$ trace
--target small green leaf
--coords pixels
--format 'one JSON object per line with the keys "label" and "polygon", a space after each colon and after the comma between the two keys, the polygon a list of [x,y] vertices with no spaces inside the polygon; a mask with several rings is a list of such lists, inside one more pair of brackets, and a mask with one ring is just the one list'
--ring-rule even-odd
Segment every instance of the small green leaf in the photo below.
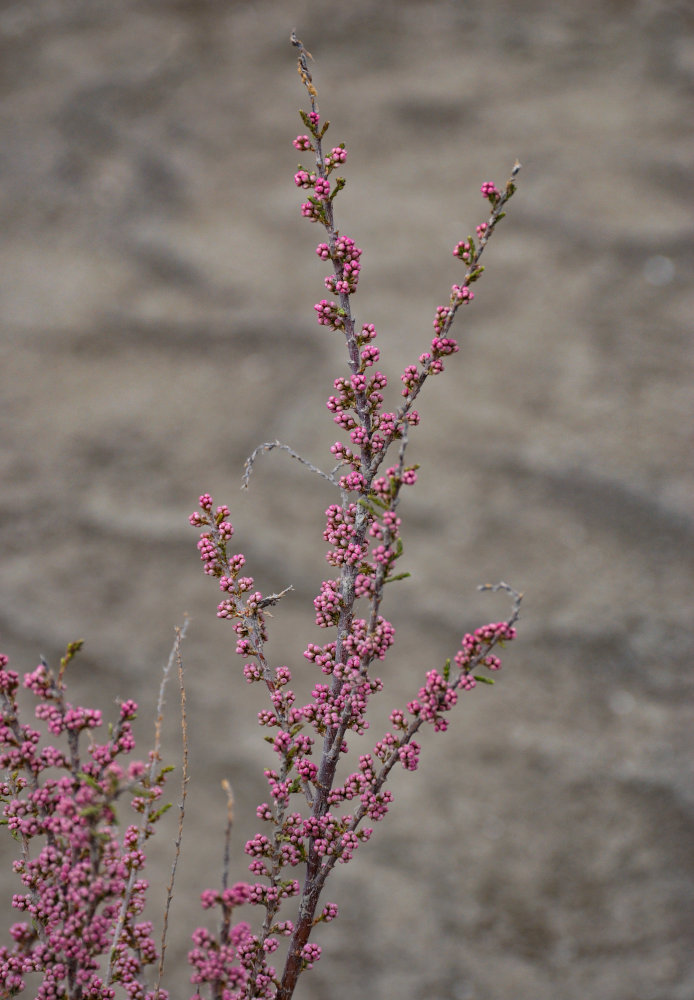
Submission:
{"label": "small green leaf", "polygon": [[357,501],[357,505],[363,508],[370,514],[375,518],[378,516],[378,512],[369,502],[369,501],[363,498],[361,498]]}
{"label": "small green leaf", "polygon": [[335,180],[335,187],[330,196],[330,202],[334,199],[337,193],[343,189],[346,185],[346,180],[338,176]]}
{"label": "small green leaf", "polygon": [[86,784],[93,789],[97,791],[101,791],[100,787],[97,781],[91,776],[82,771],[78,772],[78,777]]}
{"label": "small green leaf", "polygon": [[79,813],[79,816],[87,819],[92,818],[99,818],[102,814],[102,810],[101,806],[94,805],[84,807]]}
{"label": "small green leaf", "polygon": [[378,508],[384,510],[388,510],[388,504],[381,499],[376,493],[370,493],[368,496],[368,500]]}
{"label": "small green leaf", "polygon": [[490,685],[494,685],[495,683],[494,679],[481,675],[473,675],[474,679],[479,682]]}
{"label": "small green leaf", "polygon": [[66,654],[61,658],[60,665],[61,663],[60,671],[61,677],[68,664],[81,649],[84,644],[83,638],[69,643],[66,649]]}

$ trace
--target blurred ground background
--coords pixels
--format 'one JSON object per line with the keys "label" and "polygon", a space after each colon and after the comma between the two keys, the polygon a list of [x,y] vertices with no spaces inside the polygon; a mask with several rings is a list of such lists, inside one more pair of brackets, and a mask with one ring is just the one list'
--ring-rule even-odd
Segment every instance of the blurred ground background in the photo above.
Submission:
{"label": "blurred ground background", "polygon": [[[187,998],[185,956],[189,931],[198,922],[197,891],[218,881],[225,802],[218,783],[227,775],[237,793],[234,877],[245,878],[244,839],[256,830],[254,806],[266,796],[261,770],[271,759],[254,723],[253,693],[242,682],[231,627],[215,619],[217,588],[202,575],[187,517],[203,489],[231,505],[238,542],[262,591],[296,588],[273,618],[271,654],[311,680],[300,652],[316,637],[310,604],[324,573],[321,514],[333,495],[278,452],[261,460],[248,493],[239,492],[242,461],[257,443],[279,437],[322,466],[336,433],[323,403],[344,364],[339,338],[319,329],[312,315],[325,271],[313,253],[321,234],[300,219],[295,187],[297,108],[306,105],[288,38],[293,26],[312,52],[321,108],[349,153],[338,223],[365,250],[355,316],[375,324],[391,385],[430,339],[433,310],[462,272],[450,249],[486,216],[478,185],[487,178],[503,184],[517,155],[524,164],[519,191],[486,256],[487,271],[459,329],[462,351],[424,395],[411,457],[423,463],[419,485],[404,502],[407,581],[390,600],[399,643],[387,665],[383,713],[413,697],[424,671],[455,651],[463,631],[508,611],[502,599],[476,594],[477,583],[504,578],[526,593],[519,640],[508,651],[498,685],[466,696],[447,736],[426,735],[421,772],[396,775],[393,813],[355,863],[340,870],[328,897],[339,902],[342,917],[319,937],[325,957],[299,988],[311,1000],[359,996],[375,1000],[690,1000],[694,993],[694,783],[692,779],[692,317],[694,13],[689,3],[628,0],[556,4],[544,0],[322,3],[137,0],[6,0],[0,8],[1,176],[0,644],[18,671],[32,669],[40,652],[56,663],[69,639],[85,636],[86,649],[72,670],[74,700],[111,710],[116,695],[139,699],[144,753],[162,664],[184,611],[193,617],[186,648],[192,782],[170,951],[172,997]],[[178,755],[176,696],[171,691],[166,752]],[[167,873],[169,842],[154,852],[158,872]],[[4,877],[6,920],[13,882]]]}

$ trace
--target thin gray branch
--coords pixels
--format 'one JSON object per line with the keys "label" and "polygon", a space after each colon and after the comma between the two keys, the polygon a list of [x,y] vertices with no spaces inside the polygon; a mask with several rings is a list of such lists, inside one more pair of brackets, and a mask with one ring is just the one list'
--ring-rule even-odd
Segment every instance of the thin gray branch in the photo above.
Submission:
{"label": "thin gray branch", "polygon": [[261,452],[268,452],[276,448],[287,452],[295,459],[310,470],[336,487],[338,484],[333,475],[324,472],[306,460],[291,448],[287,445],[276,440],[272,442],[266,442],[256,447],[252,453],[246,460],[244,466],[244,473],[242,479],[242,489],[247,489],[255,460]]}

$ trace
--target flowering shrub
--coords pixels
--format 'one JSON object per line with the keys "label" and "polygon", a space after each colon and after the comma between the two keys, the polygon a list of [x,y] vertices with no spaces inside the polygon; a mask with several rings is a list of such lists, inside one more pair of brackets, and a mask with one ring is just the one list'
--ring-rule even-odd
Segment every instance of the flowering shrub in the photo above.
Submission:
{"label": "flowering shrub", "polygon": [[[331,445],[336,467],[324,473],[278,442],[263,443],[246,462],[245,486],[259,452],[281,447],[333,485],[339,498],[325,510],[326,560],[332,571],[314,600],[315,623],[327,633],[323,644],[308,643],[303,655],[315,672],[310,701],[301,705],[291,687],[291,669],[268,660],[266,613],[286,592],[264,596],[245,573],[245,556],[230,549],[234,534],[229,508],[203,493],[190,523],[201,531],[198,547],[205,573],[217,579],[222,595],[216,614],[232,623],[246,682],[265,685],[270,703],[257,717],[277,760],[267,771],[268,799],[256,808],[263,829],[244,845],[253,881],[228,885],[226,869],[220,887],[202,892],[202,909],[219,912],[216,932],[198,927],[189,956],[196,1000],[206,994],[215,1000],[290,999],[301,973],[320,959],[321,948],[310,938],[315,925],[337,918],[338,906],[321,898],[334,865],[348,863],[387,813],[393,795],[386,785],[393,766],[416,771],[421,748],[415,736],[425,724],[442,733],[459,698],[501,667],[496,650],[514,637],[521,597],[504,582],[481,589],[505,590],[513,600],[510,617],[462,636],[460,647],[440,669],[429,669],[415,697],[390,713],[390,729],[354,761],[353,739],[367,733],[369,701],[385,687],[373,669],[392,649],[395,629],[382,613],[386,587],[410,575],[396,571],[403,549],[399,509],[402,490],[417,482],[417,466],[406,464],[409,433],[420,421],[414,405],[427,379],[444,371],[445,361],[460,349],[450,333],[459,309],[475,298],[471,287],[482,273],[480,258],[514,192],[519,163],[502,192],[488,181],[480,189],[491,210],[488,220],[452,250],[466,270],[445,304],[436,307],[431,342],[401,376],[401,403],[393,410],[384,409],[387,378],[377,367],[380,355],[373,323],[356,324],[350,303],[359,283],[362,250],[335,227],[334,203],[346,180],[334,174],[348,159],[343,143],[323,150],[328,123],[321,120],[305,48],[292,36],[312,110],[300,114],[306,131],[294,138],[294,148],[312,158],[310,166],[299,165],[293,181],[306,196],[300,214],[326,231],[315,252],[332,270],[323,280],[328,296],[314,306],[318,323],[345,338],[349,374],[337,377],[326,406],[346,438]],[[65,740],[66,750],[42,744],[42,732],[21,722],[16,697],[19,679],[0,658],[0,756],[7,776],[1,787],[5,823],[21,847],[15,869],[26,889],[12,904],[32,919],[12,927],[13,947],[0,949],[0,983],[3,997],[22,993],[26,974],[41,973],[40,1000],[98,1000],[115,997],[118,983],[128,997],[164,1000],[166,990],[146,985],[146,970],[159,960],[148,921],[138,921],[146,894],[143,845],[154,831],[166,769],[160,766],[157,743],[148,764],[119,762],[134,749],[130,725],[137,706],[126,701],[106,743],[82,739],[102,724],[99,712],[72,706],[65,698],[64,668],[80,644],[72,644],[56,676],[44,662],[23,681],[37,698],[36,715],[49,737]],[[118,837],[115,804],[127,791],[142,819]],[[259,919],[235,920],[235,911],[242,906],[258,907]]]}
{"label": "flowering shrub", "polygon": [[[102,727],[101,712],[73,705],[66,700],[65,668],[82,644],[71,643],[56,675],[43,660],[23,681],[37,700],[35,714],[52,742],[42,744],[42,732],[21,721],[17,698],[20,677],[8,668],[8,658],[0,653],[0,764],[6,775],[0,786],[4,823],[19,845],[20,855],[13,865],[26,891],[14,895],[12,905],[31,919],[12,925],[13,948],[0,947],[0,995],[10,997],[25,990],[24,975],[38,971],[44,976],[36,1000],[58,1000],[62,998],[109,998],[116,995],[110,983],[120,982],[129,998],[154,998],[154,992],[142,990],[144,968],[158,961],[150,922],[137,920],[144,906],[148,882],[141,874],[146,862],[143,845],[154,832],[154,825],[167,807],[156,809],[168,768],[161,767],[154,751],[148,764],[133,760],[127,767],[119,761],[135,749],[131,725],[138,707],[133,701],[125,701],[105,743],[91,739],[84,753],[83,736]],[[119,835],[115,803],[126,791],[131,793],[131,804],[142,818]],[[103,956],[109,958],[105,977],[101,973]],[[52,745],[62,737],[65,750]]]}

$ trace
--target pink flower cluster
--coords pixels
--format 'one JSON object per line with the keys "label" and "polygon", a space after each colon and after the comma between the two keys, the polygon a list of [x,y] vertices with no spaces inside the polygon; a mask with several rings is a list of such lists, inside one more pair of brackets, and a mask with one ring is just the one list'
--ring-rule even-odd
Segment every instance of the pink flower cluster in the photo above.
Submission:
{"label": "pink flower cluster", "polygon": [[[158,959],[150,921],[138,919],[144,908],[148,883],[141,873],[146,863],[142,845],[151,834],[158,815],[152,808],[161,795],[165,775],[162,770],[150,782],[150,768],[138,760],[125,767],[118,760],[135,749],[131,725],[138,709],[133,701],[125,701],[107,742],[92,740],[83,748],[81,736],[102,726],[100,712],[70,704],[65,698],[64,669],[82,643],[72,643],[57,675],[43,662],[24,678],[24,685],[37,699],[35,714],[52,738],[64,740],[61,748],[45,740],[40,730],[22,722],[17,699],[19,675],[8,669],[7,657],[0,654],[0,766],[7,774],[0,787],[4,821],[20,845],[20,856],[13,866],[25,889],[13,896],[12,905],[29,918],[11,927],[12,948],[0,947],[0,996],[18,996],[26,987],[25,977],[33,974],[41,978],[37,996],[43,1000],[88,998],[92,1000],[111,1000],[115,995],[112,983],[119,982],[128,997],[139,1000],[165,1000],[167,993],[146,988],[144,971]],[[133,807],[144,819],[119,833],[115,814],[115,800],[134,785]],[[104,975],[105,959],[110,958],[110,975]]]}

